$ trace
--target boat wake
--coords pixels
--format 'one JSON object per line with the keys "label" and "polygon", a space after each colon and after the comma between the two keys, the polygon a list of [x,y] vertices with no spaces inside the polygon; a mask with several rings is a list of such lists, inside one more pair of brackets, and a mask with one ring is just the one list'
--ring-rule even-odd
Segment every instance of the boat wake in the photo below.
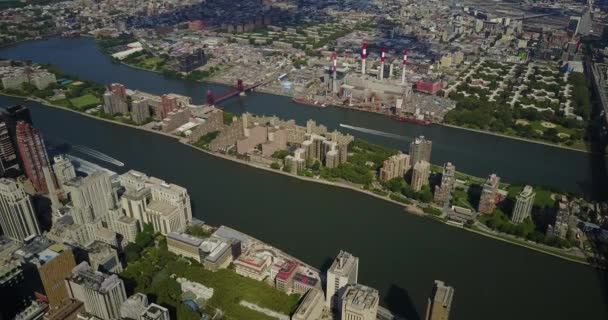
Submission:
{"label": "boat wake", "polygon": [[79,145],[75,145],[74,144],[73,149],[90,156],[103,161],[113,164],[117,166],[122,167],[124,166],[124,163],[110,156],[93,149],[83,146]]}
{"label": "boat wake", "polygon": [[407,141],[411,140],[404,136],[402,136],[395,134],[380,131],[366,128],[353,126],[344,124],[339,124],[340,127],[357,131],[371,134],[386,137],[395,139],[400,140]]}

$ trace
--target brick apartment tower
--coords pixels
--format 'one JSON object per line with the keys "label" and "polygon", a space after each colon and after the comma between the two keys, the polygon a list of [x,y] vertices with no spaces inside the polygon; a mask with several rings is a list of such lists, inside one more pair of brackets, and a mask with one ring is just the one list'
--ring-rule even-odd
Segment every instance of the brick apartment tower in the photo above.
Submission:
{"label": "brick apartment tower", "polygon": [[24,165],[23,169],[26,175],[33,185],[37,192],[46,193],[48,192],[46,181],[43,172],[43,167],[50,167],[50,163],[46,149],[41,134],[27,122],[19,121],[16,128],[16,137],[19,153]]}

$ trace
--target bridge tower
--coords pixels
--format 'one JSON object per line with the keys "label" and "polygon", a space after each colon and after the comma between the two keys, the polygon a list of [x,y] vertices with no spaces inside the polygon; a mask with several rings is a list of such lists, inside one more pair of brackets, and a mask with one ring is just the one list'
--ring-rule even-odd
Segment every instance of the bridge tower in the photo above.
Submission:
{"label": "bridge tower", "polygon": [[243,80],[241,79],[237,79],[237,90],[241,93],[243,93],[245,90],[244,83],[243,85]]}
{"label": "bridge tower", "polygon": [[215,103],[215,98],[213,94],[212,90],[208,89],[210,90],[207,90],[207,104],[211,106],[213,106]]}

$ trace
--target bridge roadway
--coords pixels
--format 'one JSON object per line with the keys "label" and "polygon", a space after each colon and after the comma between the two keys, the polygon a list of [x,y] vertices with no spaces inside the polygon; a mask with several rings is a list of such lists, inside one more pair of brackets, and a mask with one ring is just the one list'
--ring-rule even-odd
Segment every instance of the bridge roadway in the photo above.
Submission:
{"label": "bridge roadway", "polygon": [[224,94],[217,98],[208,95],[213,93],[208,93],[207,100],[208,104],[217,104],[222,102],[228,99],[238,95],[242,92],[248,92],[253,90],[258,87],[265,85],[275,80],[277,75],[275,73],[267,79],[254,84],[248,87],[244,88],[239,88],[242,84],[242,82],[238,82],[237,88]]}

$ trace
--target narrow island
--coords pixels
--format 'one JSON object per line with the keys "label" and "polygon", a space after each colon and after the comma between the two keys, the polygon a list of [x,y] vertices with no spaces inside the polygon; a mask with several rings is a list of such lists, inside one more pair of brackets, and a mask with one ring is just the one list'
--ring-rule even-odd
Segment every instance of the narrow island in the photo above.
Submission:
{"label": "narrow island", "polygon": [[189,97],[173,94],[155,95],[135,90],[130,90],[117,83],[106,86],[67,75],[52,66],[32,65],[13,61],[3,63],[4,72],[11,74],[12,82],[3,80],[2,94],[31,99],[45,105],[61,108],[100,119],[172,137],[191,147],[211,155],[300,179],[350,189],[403,206],[406,211],[487,236],[576,262],[598,265],[593,237],[601,235],[601,228],[595,222],[595,208],[580,196],[538,186],[511,185],[500,180],[498,175],[489,172],[487,178],[475,177],[456,171],[456,164],[446,163],[441,166],[431,164],[432,141],[420,137],[411,142],[408,154],[364,141],[336,131],[331,132],[324,126],[310,120],[303,126],[297,125],[294,120],[284,120],[273,117],[245,114],[237,116],[212,105],[194,105]]}

